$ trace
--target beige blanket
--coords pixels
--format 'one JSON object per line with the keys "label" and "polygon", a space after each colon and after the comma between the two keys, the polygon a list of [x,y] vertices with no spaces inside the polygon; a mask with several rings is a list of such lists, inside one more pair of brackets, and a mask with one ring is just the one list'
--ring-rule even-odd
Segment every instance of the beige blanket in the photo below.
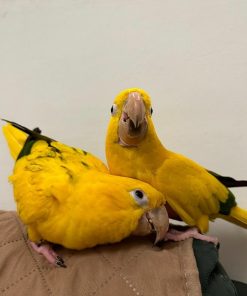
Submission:
{"label": "beige blanket", "polygon": [[17,216],[15,212],[6,212],[0,211],[0,296],[41,296],[45,295],[62,296],[132,296],[174,296],[200,296],[201,292],[197,269],[192,247],[192,239],[177,243],[172,242],[166,243],[162,249],[154,248],[149,238],[130,238],[120,243],[111,245],[97,247],[92,249],[81,251],[73,251],[61,248],[56,251],[62,256],[68,268],[55,268],[45,261],[43,257],[37,254],[31,249],[27,239],[25,229]]}

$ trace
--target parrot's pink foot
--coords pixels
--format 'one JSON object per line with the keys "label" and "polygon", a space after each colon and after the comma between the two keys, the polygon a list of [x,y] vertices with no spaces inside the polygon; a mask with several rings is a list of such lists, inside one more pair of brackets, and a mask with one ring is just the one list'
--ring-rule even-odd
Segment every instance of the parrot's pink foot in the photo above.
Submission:
{"label": "parrot's pink foot", "polygon": [[63,259],[55,253],[55,252],[52,248],[48,243],[42,243],[39,245],[31,241],[30,240],[30,244],[33,249],[38,253],[42,255],[46,258],[49,263],[58,267],[63,267],[65,268],[66,266]]}
{"label": "parrot's pink foot", "polygon": [[165,240],[180,241],[190,238],[193,238],[209,242],[213,243],[217,246],[219,242],[217,237],[208,236],[200,233],[199,232],[198,228],[194,227],[192,227],[184,231],[179,231],[175,229],[169,229],[169,230],[166,235]]}

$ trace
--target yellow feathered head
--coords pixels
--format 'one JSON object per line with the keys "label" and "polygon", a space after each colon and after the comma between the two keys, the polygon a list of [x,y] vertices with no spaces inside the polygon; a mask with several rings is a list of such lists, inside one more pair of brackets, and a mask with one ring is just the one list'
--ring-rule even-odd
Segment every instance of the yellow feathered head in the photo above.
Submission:
{"label": "yellow feathered head", "polygon": [[123,91],[119,93],[115,99],[113,104],[111,108],[111,118],[108,129],[108,134],[107,138],[113,142],[125,146],[137,146],[141,143],[148,133],[155,134],[154,127],[151,118],[153,110],[152,109],[150,97],[147,92],[141,89],[137,88],[131,88]]}
{"label": "yellow feathered head", "polygon": [[[102,227],[105,231],[109,226],[111,230],[108,231],[113,237],[107,241],[118,241],[122,238],[134,233],[137,235],[146,235],[152,232],[156,232],[156,242],[164,238],[169,226],[167,211],[164,206],[165,200],[164,196],[158,191],[147,183],[134,179],[116,176],[108,174],[101,174],[88,179],[95,184],[86,192],[92,191],[88,200],[92,197],[92,201],[89,204],[88,212],[83,205],[85,215],[90,215],[90,213],[94,212],[94,217],[88,218],[90,220],[97,219],[99,223],[95,223],[96,227],[95,232]],[[97,180],[93,181],[95,177]]]}

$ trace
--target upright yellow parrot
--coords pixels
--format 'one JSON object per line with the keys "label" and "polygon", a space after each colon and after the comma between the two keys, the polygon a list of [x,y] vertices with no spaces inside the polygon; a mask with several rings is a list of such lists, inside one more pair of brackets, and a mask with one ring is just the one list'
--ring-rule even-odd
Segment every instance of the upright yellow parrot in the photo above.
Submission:
{"label": "upright yellow parrot", "polygon": [[156,242],[164,239],[169,225],[167,213],[164,206],[165,201],[164,196],[150,185],[138,180],[110,175],[105,165],[95,156],[80,149],[67,146],[40,134],[40,129],[30,130],[14,122],[10,122],[2,128],[15,162],[13,173],[10,179],[13,185],[18,214],[27,228],[28,237],[34,250],[42,254],[53,265],[65,267],[63,259],[58,256],[47,242],[59,244],[69,248],[79,250],[101,244],[118,242],[132,234],[139,235],[145,235],[152,232],[156,232]]}
{"label": "upright yellow parrot", "polygon": [[224,177],[207,170],[195,162],[182,155],[170,151],[163,146],[157,135],[151,118],[152,114],[152,110],[150,97],[143,89],[133,88],[122,91],[116,98],[111,109],[111,117],[108,128],[106,140],[106,155],[110,173],[121,176],[132,177],[147,182],[164,194],[168,204],[177,215],[185,222],[189,225],[198,227],[202,233],[208,232],[209,220],[217,217],[221,217],[234,223],[239,224],[245,228],[247,224],[247,211],[238,207],[233,194],[227,187],[242,186],[247,186],[247,181],[237,181],[229,177]]}

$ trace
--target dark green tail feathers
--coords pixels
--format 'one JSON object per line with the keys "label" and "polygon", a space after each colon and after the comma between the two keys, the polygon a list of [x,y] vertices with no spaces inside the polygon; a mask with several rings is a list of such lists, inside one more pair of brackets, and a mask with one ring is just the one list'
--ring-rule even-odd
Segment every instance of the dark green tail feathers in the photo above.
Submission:
{"label": "dark green tail feathers", "polygon": [[11,124],[11,125],[20,130],[24,132],[30,136],[33,140],[43,140],[50,143],[51,142],[56,140],[54,140],[48,137],[41,135],[41,131],[38,127],[32,130],[29,129],[17,123],[4,119],[1,119],[4,121]]}
{"label": "dark green tail feathers", "polygon": [[212,171],[208,170],[206,170],[225,186],[230,188],[235,187],[247,187],[247,180],[235,180],[234,178],[226,176],[222,176]]}

